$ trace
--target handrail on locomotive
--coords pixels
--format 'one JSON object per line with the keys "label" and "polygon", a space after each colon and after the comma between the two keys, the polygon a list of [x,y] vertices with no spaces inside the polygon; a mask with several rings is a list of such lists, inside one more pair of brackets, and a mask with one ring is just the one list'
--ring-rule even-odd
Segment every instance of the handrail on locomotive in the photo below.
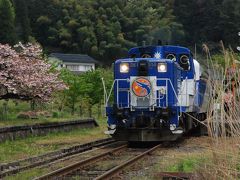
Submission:
{"label": "handrail on locomotive", "polygon": [[[113,82],[109,91],[109,93],[107,93],[107,89],[105,83],[104,78],[102,78],[102,82],[104,93],[104,102],[105,108],[109,106],[110,104],[109,105],[110,98],[112,94],[115,83],[117,82],[117,87],[119,87],[118,85],[119,81],[125,81],[130,82],[130,80],[129,78],[125,79],[115,79]],[[180,109],[182,108],[181,103],[177,94],[170,79],[166,78],[157,78],[157,81],[165,81],[166,87],[165,85],[166,90],[165,88],[166,93],[168,90],[168,81],[171,87],[174,93],[174,95],[177,100],[176,106],[179,105]],[[161,94],[160,90],[161,89],[157,90],[158,96],[160,98],[155,98],[156,101],[159,100],[159,102],[158,102],[161,108],[162,107],[167,107],[168,105],[168,101],[167,102],[166,100],[166,105],[164,106],[163,105],[161,106],[161,102],[160,102],[163,96],[161,96]],[[130,87],[127,89],[128,93],[128,100],[127,105],[129,105],[125,108],[130,108],[131,104],[130,99]],[[117,103],[116,103],[118,108],[121,108],[121,106],[119,106],[119,101],[118,96],[119,92],[119,88],[117,88]],[[155,103],[149,106],[149,108],[154,110],[154,106],[155,107],[157,103],[155,102]],[[167,101],[168,99],[168,95],[167,93],[166,96]],[[181,112],[179,117],[181,117],[182,113]],[[183,92],[180,93],[183,94]],[[187,94],[187,92],[184,93]]]}

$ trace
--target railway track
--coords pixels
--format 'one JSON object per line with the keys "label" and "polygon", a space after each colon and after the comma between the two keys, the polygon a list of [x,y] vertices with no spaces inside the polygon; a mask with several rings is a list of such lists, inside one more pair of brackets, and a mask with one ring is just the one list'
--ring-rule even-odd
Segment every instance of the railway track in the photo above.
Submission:
{"label": "railway track", "polygon": [[72,179],[76,178],[87,179],[95,179],[97,180],[108,179],[114,176],[122,171],[127,167],[131,166],[137,162],[141,159],[159,149],[163,145],[157,145],[150,148],[141,149],[139,148],[130,148],[125,144],[120,146],[88,158],[84,160],[71,164],[65,167],[61,168],[39,177],[35,178],[35,180],[52,179]]}
{"label": "railway track", "polygon": [[111,143],[116,142],[111,138],[105,138],[107,139],[103,139],[84,144],[74,146],[56,151],[33,157],[9,163],[1,164],[0,165],[0,178],[2,178],[6,176],[11,175],[40,166],[46,165],[55,161],[71,156],[92,150],[95,148],[100,147],[111,144]]}

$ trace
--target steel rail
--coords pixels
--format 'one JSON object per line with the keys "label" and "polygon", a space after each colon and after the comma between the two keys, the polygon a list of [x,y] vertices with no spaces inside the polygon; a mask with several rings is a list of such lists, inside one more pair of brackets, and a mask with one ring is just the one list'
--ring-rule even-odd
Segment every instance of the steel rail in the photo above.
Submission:
{"label": "steel rail", "polygon": [[53,178],[55,178],[64,176],[81,168],[82,167],[89,165],[93,163],[102,159],[107,156],[115,153],[119,151],[121,151],[126,148],[127,148],[127,144],[121,146],[108,151],[103,153],[87,159],[70,165],[60,169],[54,171],[42,176],[36,178],[33,180],[55,179]]}
{"label": "steel rail", "polygon": [[[22,171],[37,167],[43,165],[47,164],[60,159],[85,152],[86,152],[93,149],[94,148],[99,147],[110,144],[116,142],[111,138],[107,138],[105,139],[98,140],[88,143],[74,146],[56,151],[51,152],[43,155],[31,157],[27,159],[25,159],[15,162],[10,163],[3,165],[7,167],[6,168],[2,167],[1,169],[0,167],[0,178],[2,178],[9,175],[16,174]],[[14,164],[17,164],[16,167],[14,167]]]}
{"label": "steel rail", "polygon": [[101,175],[94,179],[97,180],[102,180],[109,179],[115,175],[120,172],[125,168],[128,166],[132,165],[133,164],[142,158],[156,150],[160,147],[162,146],[160,144],[144,152],[137,156],[130,159],[131,160],[126,161],[119,165],[113,168]]}

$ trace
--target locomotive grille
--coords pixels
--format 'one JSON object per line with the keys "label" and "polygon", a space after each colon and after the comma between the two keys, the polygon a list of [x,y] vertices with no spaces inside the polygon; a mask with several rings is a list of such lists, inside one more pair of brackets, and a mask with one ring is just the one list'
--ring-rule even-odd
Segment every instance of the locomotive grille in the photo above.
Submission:
{"label": "locomotive grille", "polygon": [[137,98],[137,107],[147,107],[151,106],[150,102],[150,98],[148,97],[144,97],[146,98]]}

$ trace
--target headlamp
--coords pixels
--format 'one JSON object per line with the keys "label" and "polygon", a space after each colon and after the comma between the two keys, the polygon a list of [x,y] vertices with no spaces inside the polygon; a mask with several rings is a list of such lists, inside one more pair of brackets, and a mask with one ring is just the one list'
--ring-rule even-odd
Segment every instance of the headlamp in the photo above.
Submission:
{"label": "headlamp", "polygon": [[158,63],[158,72],[167,72],[167,64],[165,63]]}
{"label": "headlamp", "polygon": [[129,71],[129,64],[127,63],[121,63],[120,66],[120,72],[123,73],[128,73]]}

